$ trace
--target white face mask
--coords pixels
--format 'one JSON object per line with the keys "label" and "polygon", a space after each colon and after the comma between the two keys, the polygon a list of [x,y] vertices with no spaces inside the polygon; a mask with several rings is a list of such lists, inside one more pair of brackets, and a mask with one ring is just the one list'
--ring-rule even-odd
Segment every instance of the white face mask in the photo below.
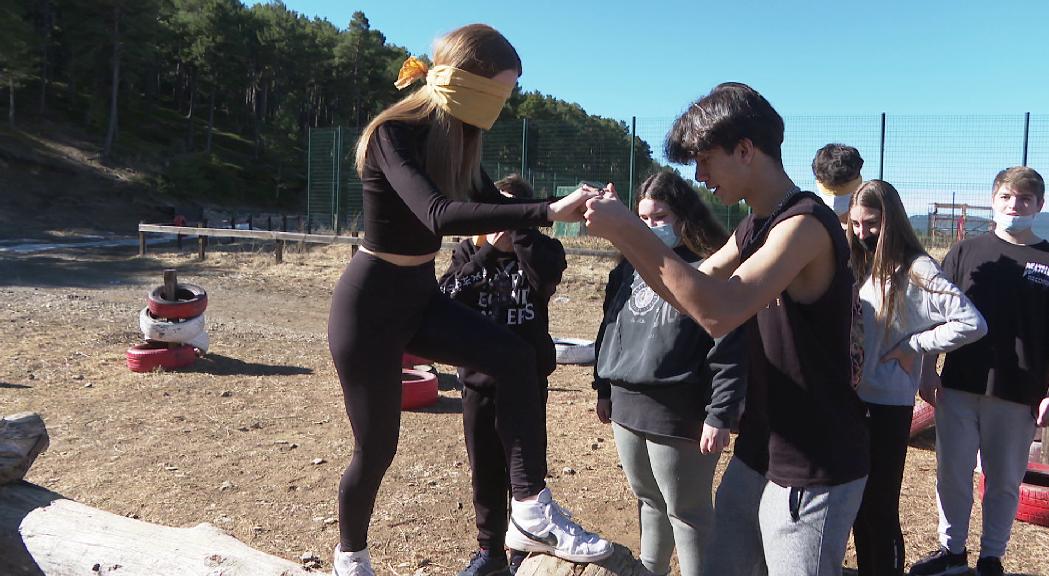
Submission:
{"label": "white face mask", "polygon": [[668,224],[652,227],[650,229],[667,247],[672,248],[676,247],[679,243],[679,238],[673,226]]}
{"label": "white face mask", "polygon": [[996,212],[993,215],[993,221],[995,222],[997,229],[1010,233],[1016,233],[1028,230],[1033,227],[1035,216],[1033,215],[1022,216],[1016,215],[1009,215]]}

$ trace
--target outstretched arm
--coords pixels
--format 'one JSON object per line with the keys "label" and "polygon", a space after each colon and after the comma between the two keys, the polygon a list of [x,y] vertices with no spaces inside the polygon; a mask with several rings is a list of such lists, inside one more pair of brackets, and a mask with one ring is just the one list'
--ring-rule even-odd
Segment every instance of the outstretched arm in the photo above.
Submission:
{"label": "outstretched arm", "polygon": [[785,220],[771,230],[764,245],[724,280],[713,277],[690,266],[663,244],[617,200],[595,198],[587,202],[586,218],[589,232],[610,240],[635,267],[647,284],[665,300],[694,319],[714,337],[721,337],[740,325],[774,300],[815,260],[833,250],[830,236],[821,223],[812,216],[800,215]]}

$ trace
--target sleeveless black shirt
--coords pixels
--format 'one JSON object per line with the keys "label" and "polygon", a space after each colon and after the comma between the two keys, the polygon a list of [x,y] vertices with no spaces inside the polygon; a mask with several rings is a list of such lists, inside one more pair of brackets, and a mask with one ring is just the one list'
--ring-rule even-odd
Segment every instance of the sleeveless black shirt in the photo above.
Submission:
{"label": "sleeveless black shirt", "polygon": [[850,335],[852,310],[853,276],[849,267],[849,247],[836,215],[812,192],[797,192],[767,219],[759,220],[750,215],[739,224],[735,236],[743,262],[755,253],[765,242],[769,230],[790,217],[805,215],[815,217],[826,229],[834,245],[835,271],[830,286],[822,296],[811,304],[796,303],[785,290],[745,324],[750,362],[749,387],[735,456],[779,486],[839,485],[869,474],[868,433],[865,408],[851,385]]}

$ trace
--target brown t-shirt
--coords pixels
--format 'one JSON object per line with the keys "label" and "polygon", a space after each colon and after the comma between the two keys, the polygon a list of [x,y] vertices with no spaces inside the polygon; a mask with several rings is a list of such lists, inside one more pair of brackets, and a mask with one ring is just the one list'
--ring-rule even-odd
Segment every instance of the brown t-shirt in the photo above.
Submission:
{"label": "brown t-shirt", "polygon": [[780,486],[838,485],[863,477],[869,472],[868,434],[865,408],[851,385],[850,338],[853,296],[853,276],[849,267],[849,247],[836,215],[812,192],[797,192],[767,219],[745,218],[735,231],[742,262],[754,254],[765,242],[770,229],[792,216],[809,215],[814,217],[825,227],[834,245],[835,273],[828,290],[812,304],[794,302],[786,291],[746,323],[750,367],[748,395],[736,445],[736,456]]}

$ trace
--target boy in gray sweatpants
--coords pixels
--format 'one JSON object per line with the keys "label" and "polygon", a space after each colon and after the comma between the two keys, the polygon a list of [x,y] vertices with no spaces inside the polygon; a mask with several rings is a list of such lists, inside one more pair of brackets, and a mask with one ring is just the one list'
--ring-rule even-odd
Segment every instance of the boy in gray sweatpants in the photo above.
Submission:
{"label": "boy in gray sweatpants", "polygon": [[[764,97],[745,84],[723,83],[688,108],[675,122],[667,139],[667,159],[676,164],[696,164],[696,180],[703,181],[724,205],[745,199],[753,212],[740,223],[731,239],[699,266],[698,271],[668,249],[614,197],[589,199],[586,221],[590,233],[610,239],[654,292],[693,319],[715,338],[741,327],[746,339],[748,390],[734,456],[767,480],[759,502],[745,496],[740,504],[751,520],[756,510],[759,531],[748,530],[748,544],[760,543],[770,575],[817,576],[840,574],[849,533],[859,506],[869,467],[866,412],[853,387],[850,345],[853,304],[853,276],[849,267],[849,248],[838,217],[815,193],[799,191],[784,170],[782,160],[783,120]],[[752,563],[754,558],[729,557],[716,539],[708,547],[707,559],[722,558],[730,565],[728,570],[704,569],[710,576],[732,574],[733,563]],[[720,539],[722,513],[717,509],[737,486],[723,481],[718,491],[714,537]]]}
{"label": "boy in gray sweatpants", "polygon": [[945,258],[943,269],[948,278],[963,290],[987,321],[988,336],[947,354],[940,382],[933,369],[923,372],[922,397],[936,405],[937,447],[937,496],[940,515],[939,533],[941,548],[914,564],[910,573],[918,576],[968,573],[966,542],[973,500],[972,479],[978,452],[985,479],[982,536],[976,570],[977,576],[997,576],[1005,574],[1000,560],[1006,551],[1035,426],[1046,426],[1049,407],[1046,376],[1049,369],[1049,243],[1032,232],[1034,217],[1044,205],[1044,180],[1034,169],[1017,166],[998,173],[991,190],[995,233],[968,239],[956,245]]}

